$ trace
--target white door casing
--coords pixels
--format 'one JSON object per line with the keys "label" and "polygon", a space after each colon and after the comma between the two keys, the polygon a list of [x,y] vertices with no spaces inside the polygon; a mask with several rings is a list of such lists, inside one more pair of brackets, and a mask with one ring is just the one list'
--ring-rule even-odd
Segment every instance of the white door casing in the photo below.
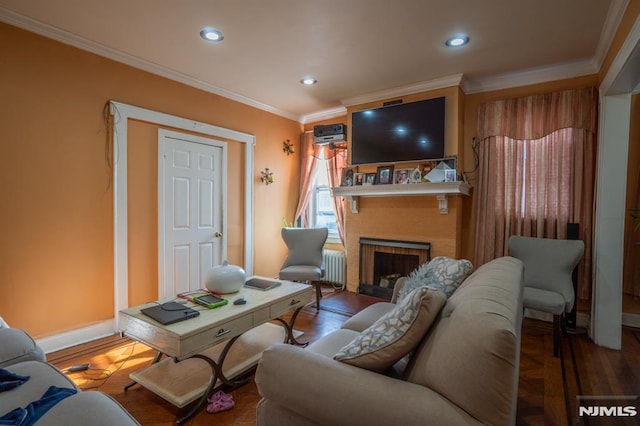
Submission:
{"label": "white door casing", "polygon": [[159,298],[172,297],[181,292],[204,287],[204,278],[207,271],[213,266],[220,264],[226,256],[226,180],[227,149],[225,143],[211,139],[160,129],[158,135],[158,238]]}

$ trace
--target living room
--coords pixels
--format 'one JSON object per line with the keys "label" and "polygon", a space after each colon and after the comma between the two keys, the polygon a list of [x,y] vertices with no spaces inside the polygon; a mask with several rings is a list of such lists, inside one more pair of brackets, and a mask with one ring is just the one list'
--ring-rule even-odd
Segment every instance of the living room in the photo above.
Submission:
{"label": "living room", "polygon": [[[341,109],[336,116],[302,121],[171,79],[50,37],[24,28],[30,20],[19,20],[4,1],[0,29],[2,68],[0,72],[4,103],[0,133],[4,152],[2,193],[4,202],[0,218],[3,233],[0,314],[12,326],[27,330],[49,352],[113,333],[116,328],[116,313],[121,305],[134,306],[158,298],[158,269],[157,129],[176,127],[135,117],[125,119],[127,144],[113,137],[114,126],[122,121],[123,104],[184,119],[203,126],[215,126],[253,136],[254,144],[220,136],[228,145],[225,247],[228,263],[242,265],[254,274],[275,277],[287,253],[279,235],[284,221],[292,221],[299,198],[300,135],[319,124],[348,123],[351,110],[369,103],[382,104],[385,100],[403,98],[405,102],[444,95],[455,100],[455,119],[450,124],[448,137],[454,144],[448,155],[457,155],[464,171],[474,169],[474,153],[470,143],[478,128],[478,106],[485,101],[611,84],[610,70],[623,66],[617,58],[633,35],[640,8],[637,1],[624,2],[600,67],[589,73],[530,84],[527,78],[512,87],[465,94],[463,81],[445,87],[429,88],[417,93],[389,96]],[[611,323],[621,309],[618,298],[610,301],[606,294],[622,295],[621,278],[610,281],[602,277],[622,277],[622,266],[602,264],[594,275],[602,284],[593,290],[596,303],[603,303],[603,310],[592,312],[592,300],[581,300],[579,306],[600,344],[611,347],[618,345],[619,323]],[[475,231],[473,211],[477,193],[467,197],[451,197],[448,220],[455,220],[455,247],[434,246],[432,256],[446,255],[473,260]],[[596,202],[596,210],[604,214],[594,231],[603,254],[612,246],[615,260],[622,258],[622,230],[618,230],[620,211],[606,211],[607,199]],[[598,178],[598,193],[605,197],[624,185],[615,171]],[[599,170],[611,170],[628,152],[605,155],[609,148],[602,146]],[[126,256],[119,259],[116,225],[124,220]],[[357,286],[357,267],[347,263],[349,287]],[[266,168],[274,172],[274,184],[264,185],[258,177]],[[114,177],[114,170],[122,165],[126,157],[124,187]],[[122,218],[116,190],[127,194],[126,209]],[[287,156],[282,149],[284,141],[293,141],[296,153]],[[427,209],[438,209],[435,197],[422,202]],[[382,206],[362,206],[361,218]],[[599,127],[604,133],[616,125],[601,121]],[[384,212],[384,216],[403,217],[403,211]],[[252,150],[252,164],[247,165],[247,150]],[[252,186],[252,197],[246,198],[246,185]],[[201,135],[197,125],[186,133]],[[398,237],[406,236],[411,230],[403,229]]]}

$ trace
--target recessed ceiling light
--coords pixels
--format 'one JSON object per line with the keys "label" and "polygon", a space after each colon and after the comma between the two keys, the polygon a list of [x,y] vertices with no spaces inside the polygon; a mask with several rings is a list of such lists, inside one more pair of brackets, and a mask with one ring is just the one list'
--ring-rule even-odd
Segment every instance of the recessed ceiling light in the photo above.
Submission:
{"label": "recessed ceiling light", "polygon": [[200,33],[200,36],[204,39],[208,41],[214,42],[218,42],[223,41],[224,37],[220,31],[212,27],[207,27],[203,29],[202,29]]}
{"label": "recessed ceiling light", "polygon": [[457,47],[462,46],[468,43],[469,41],[469,37],[465,35],[457,35],[455,36],[450,38],[445,42],[446,46],[451,47]]}
{"label": "recessed ceiling light", "polygon": [[301,80],[300,81],[301,84],[306,85],[313,85],[317,83],[317,81],[315,78],[311,77],[306,77]]}

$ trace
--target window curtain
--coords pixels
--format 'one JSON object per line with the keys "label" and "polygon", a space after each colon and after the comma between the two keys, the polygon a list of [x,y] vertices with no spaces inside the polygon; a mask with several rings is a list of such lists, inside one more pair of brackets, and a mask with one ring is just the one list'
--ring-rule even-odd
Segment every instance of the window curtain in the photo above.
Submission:
{"label": "window curtain", "polygon": [[314,137],[312,132],[306,132],[301,135],[300,162],[300,170],[301,174],[299,200],[297,208],[294,217],[294,224],[300,218],[303,227],[309,227],[308,209],[307,209],[310,197],[313,195],[310,190],[315,174],[315,169],[317,166],[317,159],[314,150],[315,150]]}
{"label": "window curtain", "polygon": [[[332,187],[340,186],[342,173],[347,164],[347,155],[346,150],[336,150],[332,158],[329,158],[327,162],[329,181],[329,185]],[[339,237],[343,246],[346,251],[345,238],[345,197],[334,197],[331,198],[333,204]]]}
{"label": "window curtain", "polygon": [[[299,201],[294,218],[294,222],[300,218],[303,227],[308,227],[310,223],[308,215],[308,205],[310,198],[313,194],[311,189],[318,165],[318,159],[326,160],[328,170],[329,184],[331,187],[340,186],[342,170],[346,167],[346,150],[331,150],[328,145],[316,145],[314,139],[313,132],[309,131],[302,134],[301,139],[300,158],[300,164],[301,176]],[[335,213],[337,226],[340,239],[344,247],[345,239],[344,225],[345,221],[345,204],[344,197],[332,197],[332,201]]]}
{"label": "window curtain", "polygon": [[479,166],[476,193],[476,223],[475,262],[480,265],[508,253],[508,240],[511,235],[518,235],[547,238],[566,238],[567,222],[579,223],[580,238],[585,244],[585,256],[578,266],[578,299],[590,299],[591,280],[595,175],[597,105],[598,95],[595,87],[533,96],[488,102],[480,105],[478,113]]}

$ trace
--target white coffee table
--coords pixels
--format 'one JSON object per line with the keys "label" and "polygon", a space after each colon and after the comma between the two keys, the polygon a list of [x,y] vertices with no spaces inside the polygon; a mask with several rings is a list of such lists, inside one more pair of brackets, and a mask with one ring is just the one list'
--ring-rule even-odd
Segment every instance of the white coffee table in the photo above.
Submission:
{"label": "white coffee table", "polygon": [[[243,383],[231,379],[257,363],[261,353],[270,343],[264,341],[264,334],[273,335],[273,324],[265,324],[276,319],[284,328],[284,340],[298,344],[293,333],[293,325],[300,310],[312,300],[312,287],[306,284],[279,280],[282,285],[266,291],[243,287],[238,293],[223,296],[229,300],[229,304],[215,309],[207,309],[189,302],[185,305],[200,311],[200,316],[168,325],[163,325],[141,313],[141,309],[158,303],[150,303],[122,310],[119,314],[122,334],[155,349],[158,353],[151,366],[130,375],[136,382],[180,407],[189,403],[200,397],[200,401],[184,416],[177,423],[182,423],[201,407],[218,382],[232,386]],[[185,388],[172,383],[167,383],[167,369],[176,368],[169,365],[190,359],[201,359],[207,362],[211,368],[211,375],[206,386],[193,386],[193,380],[187,383],[187,389],[182,389],[179,395],[175,394],[176,389]],[[235,342],[245,333],[243,349],[236,351],[239,355],[235,356],[234,365],[226,365],[225,360]],[[233,301],[242,297],[248,302],[243,305],[234,305]],[[279,317],[294,310],[288,323]],[[172,358],[159,362],[163,354]],[[255,350],[246,350],[248,346]],[[185,371],[192,370],[185,366]],[[258,344],[258,339],[264,343]]]}

